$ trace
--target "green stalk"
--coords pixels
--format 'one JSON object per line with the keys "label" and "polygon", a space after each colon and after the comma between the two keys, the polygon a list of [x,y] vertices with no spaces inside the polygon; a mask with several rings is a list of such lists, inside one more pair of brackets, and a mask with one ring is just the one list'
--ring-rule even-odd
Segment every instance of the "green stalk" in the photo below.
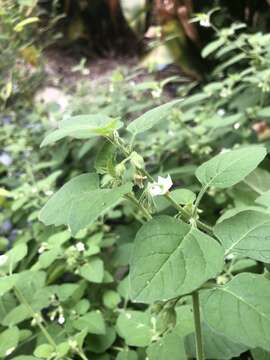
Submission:
{"label": "green stalk", "polygon": [[[180,212],[184,219],[187,223],[190,219],[190,214],[180,205],[171,197],[170,192],[169,192],[164,195],[171,203],[175,208],[179,212]],[[119,139],[113,139],[109,137],[106,138],[113,144],[118,147],[125,156],[130,156],[130,152],[119,142]],[[198,228],[210,235],[214,235],[211,226],[208,225],[199,220],[196,220],[196,225],[197,223]],[[139,171],[151,181],[154,182],[154,178],[144,169],[138,169]]]}
{"label": "green stalk", "polygon": [[136,205],[139,210],[143,213],[145,217],[148,221],[152,219],[152,217],[150,213],[148,211],[137,199],[131,192],[129,195],[128,193],[125,197],[129,200],[135,205]]}
{"label": "green stalk", "polygon": [[202,332],[200,314],[200,313],[199,292],[197,291],[192,294],[193,311],[194,319],[195,331],[196,351],[196,359],[199,360],[203,360],[205,359],[204,354],[203,343],[202,336]]}
{"label": "green stalk", "polygon": [[20,303],[24,304],[33,318],[34,319],[36,320],[37,324],[44,336],[47,340],[50,345],[51,345],[56,349],[57,346],[53,339],[41,322],[39,318],[30,305],[20,290],[15,285],[14,290],[15,294],[18,299]]}

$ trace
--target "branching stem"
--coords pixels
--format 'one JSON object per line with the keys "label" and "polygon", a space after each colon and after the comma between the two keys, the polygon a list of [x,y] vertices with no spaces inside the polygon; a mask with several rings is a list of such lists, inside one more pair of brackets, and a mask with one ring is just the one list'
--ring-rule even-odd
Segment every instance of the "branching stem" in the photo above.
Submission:
{"label": "branching stem", "polygon": [[205,359],[204,354],[203,343],[202,336],[202,332],[200,314],[200,313],[199,292],[197,291],[192,294],[193,311],[194,319],[195,331],[196,351],[196,359],[199,360],[203,360]]}

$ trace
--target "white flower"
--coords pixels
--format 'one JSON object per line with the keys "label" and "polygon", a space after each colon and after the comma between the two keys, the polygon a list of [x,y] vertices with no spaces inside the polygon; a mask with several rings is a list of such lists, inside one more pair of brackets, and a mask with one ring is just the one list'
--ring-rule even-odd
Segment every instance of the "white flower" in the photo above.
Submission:
{"label": "white flower", "polygon": [[5,265],[8,260],[8,256],[6,255],[0,255],[0,266],[1,266]]}
{"label": "white flower", "polygon": [[221,110],[220,108],[217,112],[218,115],[222,117],[223,116],[224,116],[226,112],[225,111],[225,110],[221,108]]}
{"label": "white flower", "polygon": [[77,251],[81,252],[85,251],[85,246],[82,242],[78,242],[76,245],[76,247]]}
{"label": "white flower", "polygon": [[61,314],[58,319],[58,323],[61,325],[65,323],[65,319],[63,315]]}
{"label": "white flower", "polygon": [[172,186],[173,184],[170,175],[168,175],[167,178],[164,178],[160,176],[158,176],[158,181],[153,183],[151,183],[148,185],[149,193],[153,196],[163,195],[167,193]]}
{"label": "white flower", "polygon": [[202,15],[200,20],[199,23],[202,27],[211,27],[211,25],[210,20],[208,15]]}
{"label": "white flower", "polygon": [[236,129],[236,130],[240,128],[241,124],[238,122],[234,124],[234,129]]}
{"label": "white flower", "polygon": [[6,356],[9,356],[15,349],[15,347],[12,347],[8,349],[5,353]]}

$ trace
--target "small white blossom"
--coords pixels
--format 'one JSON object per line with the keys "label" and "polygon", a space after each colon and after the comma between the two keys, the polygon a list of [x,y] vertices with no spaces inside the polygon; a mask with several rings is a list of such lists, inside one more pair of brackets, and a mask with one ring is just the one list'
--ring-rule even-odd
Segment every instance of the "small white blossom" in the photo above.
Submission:
{"label": "small white blossom", "polygon": [[82,242],[78,242],[76,245],[76,247],[77,251],[81,252],[85,251],[85,246]]}
{"label": "small white blossom", "polygon": [[46,249],[47,251],[47,243],[43,242],[39,248],[38,251],[39,254],[42,254]]}
{"label": "small white blossom", "polygon": [[150,183],[148,187],[150,195],[153,196],[163,195],[167,193],[172,186],[173,184],[170,175],[168,175],[167,178],[164,178],[160,176],[158,177],[158,181],[153,183]]}
{"label": "small white blossom", "polygon": [[234,129],[237,129],[235,130],[239,129],[241,124],[238,122],[234,124]]}
{"label": "small white blossom", "polygon": [[73,340],[69,339],[68,341],[69,345],[72,349],[76,349],[78,345],[77,341],[75,340]]}
{"label": "small white blossom", "polygon": [[225,111],[225,110],[221,108],[221,110],[220,108],[217,112],[218,115],[222,117],[223,116],[224,116],[226,112]]}
{"label": "small white blossom", "polygon": [[6,255],[0,255],[0,266],[1,266],[5,265],[8,260],[8,256]]}
{"label": "small white blossom", "polygon": [[152,91],[151,90],[151,94],[153,98],[159,98],[162,94],[162,89],[156,89]]}
{"label": "small white blossom", "polygon": [[12,347],[8,349],[5,353],[6,356],[9,356],[15,349],[15,347]]}
{"label": "small white blossom", "polygon": [[205,14],[200,14],[202,15],[198,18],[200,18],[199,23],[202,27],[211,27],[211,25],[209,15]]}
{"label": "small white blossom", "polygon": [[58,323],[61,325],[65,323],[65,317],[61,314],[58,319]]}

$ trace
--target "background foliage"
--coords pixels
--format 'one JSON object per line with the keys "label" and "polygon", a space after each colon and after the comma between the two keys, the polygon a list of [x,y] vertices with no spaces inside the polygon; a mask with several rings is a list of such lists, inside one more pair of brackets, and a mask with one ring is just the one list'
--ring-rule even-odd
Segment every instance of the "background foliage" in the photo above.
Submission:
{"label": "background foliage", "polygon": [[[222,151],[248,145],[269,147],[270,88],[269,63],[270,55],[268,2],[240,1],[236,4],[220,1],[205,3],[203,7],[187,2],[139,2],[136,10],[127,8],[128,2],[98,2],[58,2],[14,1],[2,0],[0,13],[1,47],[0,56],[1,92],[0,217],[1,224],[0,311],[0,357],[4,359],[130,359],[195,358],[193,315],[190,296],[184,296],[191,288],[200,286],[200,281],[192,276],[185,292],[168,296],[167,302],[155,294],[144,293],[138,300],[146,304],[131,301],[128,280],[130,257],[133,253],[132,263],[146,255],[145,247],[141,252],[134,240],[137,232],[150,214],[162,216],[160,223],[172,230],[178,212],[165,197],[152,197],[147,188],[143,170],[147,169],[151,177],[171,175],[173,182],[172,197],[189,216],[194,210],[195,194],[207,180],[197,170],[200,165]],[[226,252],[225,264],[215,264],[207,273],[205,280],[212,289],[205,291],[203,303],[203,331],[206,359],[252,358],[259,360],[269,358],[268,252],[267,241],[255,251],[252,240],[244,237],[245,247],[238,246],[233,253]],[[64,89],[68,102],[64,109],[55,101],[43,104],[34,95],[47,78],[44,68],[44,49],[57,43],[62,47],[84,48],[86,41],[91,57],[106,53],[115,48],[125,51],[131,39],[145,46],[143,62],[151,70],[156,67],[149,59],[151,54],[155,59],[165,45],[171,57],[162,58],[158,70],[174,60],[191,79],[188,85],[180,75],[158,80],[151,75],[142,78],[139,69],[120,68],[100,87],[90,83],[87,77]],[[247,231],[238,224],[249,226],[261,224],[256,235],[265,242],[269,224],[269,158],[265,158],[258,169],[261,149],[257,160],[254,146],[236,166],[235,174],[240,174],[241,161],[252,161],[249,170],[228,188],[209,186],[198,210],[199,220],[215,226],[214,233],[227,252],[235,232],[240,237]],[[71,179],[78,179],[77,192],[85,186],[85,173],[98,173],[103,194],[93,193],[97,186],[97,175],[92,180],[93,190],[88,201],[79,201],[66,227],[64,207],[53,204],[47,218],[44,206],[55,191]],[[99,113],[94,135],[88,138],[80,128],[85,120],[80,117],[74,122],[74,116]],[[132,181],[135,186],[135,198],[117,202],[118,198],[113,192],[118,185]],[[51,146],[39,147],[46,135],[57,128],[58,136],[70,135],[80,140],[72,141],[69,136]],[[198,230],[197,236],[209,251],[208,236]],[[81,211],[94,219],[83,224],[76,217]],[[203,49],[197,64],[190,65],[189,59]],[[153,110],[149,110],[170,100],[172,96],[182,99]],[[102,207],[100,211],[90,205],[94,195]],[[229,297],[232,293],[245,300],[237,311],[236,297]],[[119,128],[119,137],[114,134],[114,144],[108,143],[108,136]],[[211,259],[219,258],[219,248],[212,247]],[[186,22],[184,14],[193,13],[193,23]],[[170,291],[175,285],[171,274],[167,278]],[[90,22],[98,14],[104,17],[104,21]],[[77,70],[83,74],[86,69],[82,62]],[[245,307],[245,303],[254,308],[252,315]],[[218,302],[223,304],[223,312],[217,312]],[[149,222],[146,226],[152,226],[155,232],[155,223]],[[228,229],[237,229],[228,237]],[[73,191],[71,186],[64,198]],[[47,142],[54,141],[49,134]],[[153,289],[161,289],[158,283]],[[130,192],[124,187],[123,194]],[[122,34],[129,27],[128,34]]]}

